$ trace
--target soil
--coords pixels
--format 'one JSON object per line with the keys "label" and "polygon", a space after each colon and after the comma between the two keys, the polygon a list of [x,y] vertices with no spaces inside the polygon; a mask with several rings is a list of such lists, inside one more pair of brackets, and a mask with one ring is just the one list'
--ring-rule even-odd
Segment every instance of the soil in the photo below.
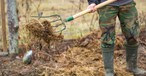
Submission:
{"label": "soil", "polygon": [[[30,47],[33,51],[33,56],[31,64],[25,64],[22,62],[22,58],[24,54],[26,51],[25,47],[21,46],[20,45],[20,50],[24,52],[19,55],[19,59],[18,57],[14,59],[13,59],[9,57],[0,57],[0,76],[104,76],[104,72],[103,65],[102,56],[100,48],[100,40],[98,37],[98,32],[95,31],[87,36],[84,37],[79,39],[66,40],[62,39],[50,42],[49,43],[49,44],[43,41],[35,41],[29,45],[29,49]],[[126,71],[125,51],[123,44],[124,42],[122,34],[121,36],[117,36],[116,41],[116,45],[114,57],[114,61],[115,75],[118,76],[133,76],[132,74]],[[144,69],[146,69],[146,58],[145,60],[146,54],[146,40],[144,37],[146,36],[146,32],[142,32],[140,36],[140,45],[139,49],[138,66]]]}

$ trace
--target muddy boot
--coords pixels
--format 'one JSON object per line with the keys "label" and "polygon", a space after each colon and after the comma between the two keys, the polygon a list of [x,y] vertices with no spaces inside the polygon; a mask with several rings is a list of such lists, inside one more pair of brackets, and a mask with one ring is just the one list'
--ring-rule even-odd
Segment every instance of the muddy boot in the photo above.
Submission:
{"label": "muddy boot", "polygon": [[112,48],[102,48],[102,52],[104,64],[105,74],[105,76],[114,76],[113,62],[114,57],[113,53],[114,55],[114,49]]}
{"label": "muddy boot", "polygon": [[129,45],[126,45],[126,57],[127,65],[127,69],[128,71],[133,73],[134,75],[135,76],[146,76],[146,71],[137,67],[137,57],[138,51],[137,53],[138,49],[138,45],[133,46]]}

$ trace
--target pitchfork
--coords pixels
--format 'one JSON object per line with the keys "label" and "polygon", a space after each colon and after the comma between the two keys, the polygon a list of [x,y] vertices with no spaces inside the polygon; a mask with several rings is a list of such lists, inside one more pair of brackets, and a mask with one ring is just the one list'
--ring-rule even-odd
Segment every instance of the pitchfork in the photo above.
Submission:
{"label": "pitchfork", "polygon": [[[72,16],[67,17],[66,19],[62,19],[61,16],[56,14],[57,15],[43,16],[42,17],[42,13],[39,13],[38,16],[33,16],[31,17],[36,17],[40,19],[41,18],[50,18],[48,19],[52,18],[56,18],[54,20],[50,20],[50,23],[57,23],[56,22],[58,23],[51,27],[59,28],[60,26],[60,29],[55,32],[61,32],[66,29],[65,21],[66,22],[68,22],[73,20],[88,13],[92,11],[91,9],[87,9],[85,10],[80,12]],[[101,3],[95,6],[95,9],[98,9],[109,4],[114,2],[118,0],[108,0],[106,1]],[[53,24],[51,24],[51,25],[52,25]]]}

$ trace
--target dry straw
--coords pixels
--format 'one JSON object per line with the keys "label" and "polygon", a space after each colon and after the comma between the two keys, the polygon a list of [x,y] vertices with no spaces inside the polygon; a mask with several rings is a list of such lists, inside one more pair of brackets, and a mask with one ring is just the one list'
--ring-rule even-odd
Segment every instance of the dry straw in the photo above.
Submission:
{"label": "dry straw", "polygon": [[46,20],[42,20],[41,22],[41,20],[33,19],[26,25],[26,28],[29,32],[31,34],[35,37],[38,38],[43,39],[45,42],[49,44],[51,40],[52,41],[55,40],[59,40],[63,39],[63,36],[62,35],[58,35],[54,33],[53,27],[51,26],[50,22]]}

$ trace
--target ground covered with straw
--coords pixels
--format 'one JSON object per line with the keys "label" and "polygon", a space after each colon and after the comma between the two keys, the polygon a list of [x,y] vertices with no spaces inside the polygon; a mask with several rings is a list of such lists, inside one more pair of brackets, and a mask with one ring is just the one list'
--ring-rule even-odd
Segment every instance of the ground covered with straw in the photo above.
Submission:
{"label": "ground covered with straw", "polygon": [[[100,48],[100,40],[98,37],[98,32],[94,31],[94,32],[82,38],[65,40],[61,34],[58,35],[53,33],[52,27],[50,25],[48,21],[44,21],[40,22],[36,20],[33,20],[33,21],[26,25],[25,29],[26,28],[29,34],[30,35],[27,35],[29,42],[27,45],[25,44],[20,45],[19,51],[20,50],[21,50],[20,55],[16,59],[12,59],[9,57],[1,57],[0,62],[0,76],[104,76],[104,72],[103,65],[102,56]],[[124,41],[124,37],[121,35],[116,37],[116,45],[114,57],[114,61],[115,75],[118,76],[133,76],[132,74],[126,71],[125,52],[124,46],[123,45]],[[145,60],[146,54],[146,43],[145,45],[146,40],[144,37],[146,36],[146,32],[145,31],[141,33],[140,39],[139,56],[138,60],[139,64],[138,65],[143,68],[146,69],[146,58]],[[31,49],[33,50],[33,54],[32,63],[28,65],[22,62],[22,58],[27,49]]]}

